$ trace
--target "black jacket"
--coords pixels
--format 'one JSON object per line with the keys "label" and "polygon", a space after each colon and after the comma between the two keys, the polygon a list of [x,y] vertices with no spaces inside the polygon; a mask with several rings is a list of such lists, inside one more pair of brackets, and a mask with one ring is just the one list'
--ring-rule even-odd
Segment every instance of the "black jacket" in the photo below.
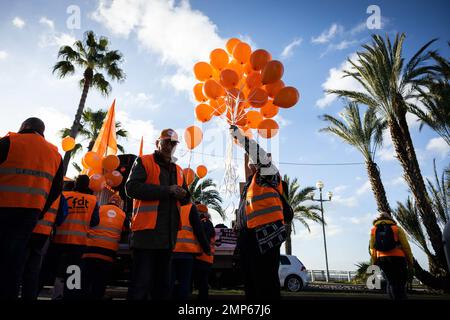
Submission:
{"label": "black jacket", "polygon": [[[167,249],[172,250],[175,245],[177,233],[180,221],[180,214],[177,206],[177,202],[176,198],[169,194],[169,185],[177,185],[177,173],[175,163],[166,163],[156,150],[155,154],[155,162],[160,166],[160,185],[146,184],[147,174],[142,162],[141,158],[137,158],[131,170],[126,186],[126,193],[130,198],[142,200],[159,200],[157,220],[155,229],[137,231],[132,233],[130,246],[133,248],[142,249]],[[181,205],[188,204],[190,196],[188,192],[186,198],[180,201]],[[188,186],[184,185],[185,191]]]}
{"label": "black jacket", "polygon": [[[36,209],[24,208],[14,208],[0,207],[0,214],[8,214],[37,215],[41,219],[51,206],[56,199],[60,196],[62,189],[64,175],[63,170],[63,163],[61,158],[61,162],[56,174],[53,179],[50,191],[46,202],[42,211]],[[10,146],[10,140],[8,136],[6,136],[0,139],[0,164],[6,161],[8,154]],[[33,131],[29,130],[23,130],[18,133],[21,134],[37,134]]]}

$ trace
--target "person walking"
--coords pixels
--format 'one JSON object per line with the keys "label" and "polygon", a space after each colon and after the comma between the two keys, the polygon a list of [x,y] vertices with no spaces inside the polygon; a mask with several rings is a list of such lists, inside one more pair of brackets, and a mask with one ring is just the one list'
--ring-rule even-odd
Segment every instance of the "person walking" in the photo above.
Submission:
{"label": "person walking", "polygon": [[166,300],[170,298],[171,256],[176,242],[177,233],[180,226],[180,207],[188,203],[190,196],[184,181],[182,169],[175,163],[176,159],[173,155],[179,142],[177,133],[171,129],[162,130],[156,143],[156,149],[154,153],[137,158],[132,168],[126,184],[126,192],[129,197],[135,199],[131,224],[132,232],[130,242],[133,258],[130,284],[128,294],[128,300],[144,300],[148,298]]}
{"label": "person walking", "polygon": [[25,262],[27,247],[29,240],[38,220],[46,213],[61,194],[63,179],[63,166],[61,157],[56,146],[46,141],[44,136],[45,128],[44,122],[37,118],[28,118],[22,124],[18,133],[9,133],[4,137],[0,139],[0,284],[0,300],[10,299],[14,300],[18,298],[20,282]]}

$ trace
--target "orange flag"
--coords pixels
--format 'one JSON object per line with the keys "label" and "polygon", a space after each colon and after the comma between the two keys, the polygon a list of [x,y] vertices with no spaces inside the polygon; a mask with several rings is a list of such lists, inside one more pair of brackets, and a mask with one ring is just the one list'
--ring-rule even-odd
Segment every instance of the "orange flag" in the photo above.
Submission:
{"label": "orange flag", "polygon": [[98,137],[96,140],[92,151],[96,152],[100,157],[104,157],[104,156],[113,154],[113,155],[117,154],[117,149],[118,151],[117,144],[116,136],[115,115],[115,98],[113,102],[109,109],[106,117],[104,121]]}
{"label": "orange flag", "polygon": [[143,153],[143,135],[141,138],[139,153],[139,157],[142,157]]}

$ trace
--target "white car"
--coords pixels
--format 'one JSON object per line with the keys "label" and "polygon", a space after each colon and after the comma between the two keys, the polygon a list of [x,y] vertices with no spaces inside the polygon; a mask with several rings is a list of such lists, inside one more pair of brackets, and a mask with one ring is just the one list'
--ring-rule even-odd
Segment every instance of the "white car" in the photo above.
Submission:
{"label": "white car", "polygon": [[290,255],[281,255],[280,258],[279,277],[280,281],[280,285],[288,291],[294,292],[298,292],[307,285],[308,281],[308,275],[307,271],[305,267],[302,263],[296,256]]}

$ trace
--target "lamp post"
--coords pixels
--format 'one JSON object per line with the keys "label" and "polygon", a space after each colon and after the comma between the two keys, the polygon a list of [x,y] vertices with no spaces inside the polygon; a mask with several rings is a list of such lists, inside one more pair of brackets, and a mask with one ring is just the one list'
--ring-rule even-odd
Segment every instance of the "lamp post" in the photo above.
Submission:
{"label": "lamp post", "polygon": [[328,265],[327,248],[326,242],[325,227],[324,225],[325,223],[324,217],[323,202],[331,201],[332,196],[332,192],[328,192],[328,199],[323,199],[322,192],[324,185],[325,184],[321,181],[317,181],[316,185],[317,189],[319,189],[320,198],[315,200],[314,196],[314,192],[310,192],[310,200],[318,202],[320,202],[321,213],[322,223],[323,236],[324,244],[325,257],[326,267],[326,282],[329,282],[329,269]]}

